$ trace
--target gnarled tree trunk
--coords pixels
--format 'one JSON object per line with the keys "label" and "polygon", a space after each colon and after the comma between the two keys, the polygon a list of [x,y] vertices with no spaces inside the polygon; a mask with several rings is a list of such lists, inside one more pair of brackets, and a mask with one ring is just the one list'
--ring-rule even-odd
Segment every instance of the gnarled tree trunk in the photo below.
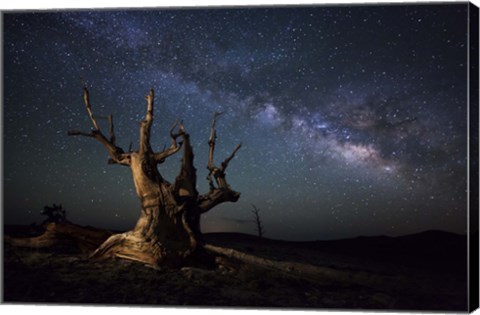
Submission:
{"label": "gnarled tree trunk", "polygon": [[[141,214],[134,228],[128,232],[112,235],[93,251],[90,257],[97,259],[120,258],[138,261],[156,267],[161,263],[178,263],[190,256],[201,248],[200,216],[217,205],[227,201],[236,202],[241,194],[230,189],[225,177],[225,170],[239,148],[239,143],[233,152],[219,167],[215,166],[213,159],[216,138],[215,125],[220,113],[214,113],[209,140],[208,180],[210,185],[210,192],[200,196],[196,188],[196,170],[193,163],[194,157],[188,134],[182,122],[175,122],[170,131],[172,145],[160,152],[153,152],[150,143],[150,138],[154,106],[154,93],[152,89],[147,97],[147,112],[145,118],[141,123],[139,147],[138,151],[125,151],[116,145],[112,115],[108,116],[109,126],[109,138],[103,134],[93,114],[88,91],[84,86],[84,99],[87,111],[93,125],[92,131],[88,133],[75,130],[69,131],[69,135],[91,137],[102,143],[109,153],[109,164],[118,164],[130,167],[137,194],[141,202]],[[180,151],[183,145],[183,156],[179,174],[172,184],[165,180],[158,171],[157,165],[164,162],[166,158]],[[45,244],[45,237],[21,241],[22,245],[33,247]],[[53,235],[58,235],[51,232],[48,237],[50,243]],[[9,240],[13,244],[20,244],[16,240]],[[59,234],[69,234],[64,231]]]}

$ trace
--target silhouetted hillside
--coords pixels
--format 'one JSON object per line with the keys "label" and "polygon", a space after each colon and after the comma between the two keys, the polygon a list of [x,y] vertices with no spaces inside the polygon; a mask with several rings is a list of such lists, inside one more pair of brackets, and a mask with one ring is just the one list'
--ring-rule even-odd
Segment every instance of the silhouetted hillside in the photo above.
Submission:
{"label": "silhouetted hillside", "polygon": [[383,236],[363,236],[347,239],[323,241],[309,241],[303,242],[275,240],[239,233],[212,233],[204,235],[208,242],[224,246],[231,244],[243,245],[243,250],[251,251],[249,244],[255,243],[259,248],[268,249],[283,250],[294,256],[296,250],[308,250],[315,252],[334,255],[347,260],[354,261],[358,259],[370,261],[394,263],[398,265],[431,269],[449,269],[453,272],[465,273],[467,260],[467,236],[443,231],[432,230],[414,234],[395,237]]}

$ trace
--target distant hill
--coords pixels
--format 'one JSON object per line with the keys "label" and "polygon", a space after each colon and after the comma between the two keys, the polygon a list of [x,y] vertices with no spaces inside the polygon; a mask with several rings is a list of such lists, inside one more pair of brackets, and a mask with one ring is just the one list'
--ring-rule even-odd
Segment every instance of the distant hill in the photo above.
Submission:
{"label": "distant hill", "polygon": [[405,266],[432,269],[453,269],[463,273],[466,269],[467,257],[467,236],[443,231],[432,230],[419,233],[397,237],[381,236],[361,236],[354,238],[323,241],[307,241],[303,242],[293,241],[274,240],[240,233],[209,233],[205,235],[205,241],[225,247],[232,246],[239,250],[260,252],[275,251],[283,251],[294,255],[296,251],[311,251],[312,256],[322,254],[324,258],[326,254],[334,255],[336,260],[341,259],[347,262],[359,260],[364,261],[387,262]]}

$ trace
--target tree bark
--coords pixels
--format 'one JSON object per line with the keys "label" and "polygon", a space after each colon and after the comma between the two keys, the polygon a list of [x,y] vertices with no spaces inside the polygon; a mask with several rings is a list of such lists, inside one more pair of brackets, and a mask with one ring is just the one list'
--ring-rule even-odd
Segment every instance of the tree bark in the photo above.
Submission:
{"label": "tree bark", "polygon": [[[73,235],[75,239],[84,238],[83,243],[95,248],[90,258],[95,259],[122,258],[141,262],[156,268],[161,264],[178,264],[204,248],[198,245],[203,243],[200,228],[200,220],[201,214],[224,202],[236,202],[241,194],[232,190],[226,180],[225,170],[240,147],[239,144],[230,156],[217,168],[213,161],[213,152],[215,145],[215,124],[219,115],[215,113],[211,128],[211,135],[208,142],[210,149],[208,165],[209,173],[210,192],[200,196],[196,188],[196,169],[194,165],[194,156],[189,136],[183,123],[176,121],[170,129],[170,136],[172,144],[161,152],[153,152],[150,142],[154,110],[154,90],[147,95],[147,109],[145,117],[140,126],[139,150],[133,152],[131,148],[126,152],[116,144],[112,114],[107,116],[109,127],[109,138],[104,135],[93,113],[88,90],[84,87],[84,101],[93,129],[89,132],[74,130],[67,132],[72,136],[84,136],[94,138],[105,147],[110,157],[108,164],[118,164],[130,167],[137,195],[142,203],[140,216],[134,228],[127,232],[113,235],[109,234],[93,235],[84,231],[77,225],[53,226],[39,237],[27,239],[7,239],[12,245],[35,247],[51,246],[59,243],[62,235]],[[180,151],[183,145],[183,155],[180,171],[173,184],[165,180],[158,171],[157,165],[162,163],[170,156]],[[213,183],[212,175],[215,179],[217,186]],[[178,142],[179,137],[182,141]]]}
{"label": "tree bark", "polygon": [[[160,263],[173,264],[178,264],[195,251],[200,232],[199,228],[200,214],[193,200],[197,198],[195,169],[193,165],[193,154],[188,135],[182,122],[177,135],[173,131],[177,124],[176,122],[169,132],[173,142],[169,148],[159,153],[154,153],[150,144],[150,136],[153,119],[153,104],[154,96],[153,89],[147,97],[147,114],[141,124],[140,137],[140,143],[138,152],[131,152],[129,156],[129,164],[137,194],[141,202],[141,214],[133,230],[124,233],[111,236],[92,254],[90,258],[102,259],[118,257],[142,262],[157,268]],[[158,173],[157,164],[161,163],[169,156],[179,151],[181,144],[177,143],[177,137],[182,137],[184,141],[184,155],[180,174],[174,186],[169,183]]]}
{"label": "tree bark", "polygon": [[[197,245],[202,242],[200,227],[200,216],[220,203],[237,201],[240,194],[230,189],[225,177],[225,169],[240,147],[239,144],[230,156],[218,167],[214,167],[213,154],[215,143],[215,124],[219,115],[215,113],[211,127],[211,135],[208,142],[210,149],[208,165],[209,172],[210,192],[200,196],[196,188],[196,169],[194,165],[194,156],[189,136],[182,122],[175,122],[170,129],[172,144],[161,152],[154,152],[150,144],[150,140],[154,111],[154,90],[147,95],[147,111],[140,128],[139,150],[134,152],[130,149],[127,153],[116,145],[113,127],[113,115],[108,115],[109,129],[109,139],[103,135],[93,113],[87,88],[84,86],[84,97],[85,105],[94,129],[89,133],[74,131],[69,132],[70,135],[78,135],[92,137],[104,145],[110,156],[109,163],[130,166],[136,192],[141,202],[141,214],[135,226],[131,231],[111,236],[92,253],[91,258],[97,259],[120,258],[140,261],[156,268],[160,263],[177,264],[203,248]],[[178,152],[183,146],[183,155],[180,171],[173,184],[166,181],[158,171],[157,165],[164,162],[166,158]],[[213,174],[218,187],[216,188],[211,178]],[[179,137],[183,142],[176,142]]]}
{"label": "tree bark", "polygon": [[187,214],[193,209],[183,206],[174,194],[173,186],[161,178],[152,159],[132,152],[130,165],[137,194],[141,201],[141,214],[133,230],[124,233],[111,236],[92,254],[91,258],[103,259],[116,257],[139,261],[155,267],[162,263],[176,264],[180,262],[196,249],[196,236],[193,232],[188,220],[186,220]]}

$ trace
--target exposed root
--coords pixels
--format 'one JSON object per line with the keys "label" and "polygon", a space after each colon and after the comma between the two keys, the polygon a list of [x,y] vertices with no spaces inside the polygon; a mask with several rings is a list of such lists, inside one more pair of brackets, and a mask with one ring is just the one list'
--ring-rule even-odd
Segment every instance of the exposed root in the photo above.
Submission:
{"label": "exposed root", "polygon": [[89,257],[90,259],[101,260],[116,258],[126,259],[142,263],[150,267],[158,269],[162,265],[172,266],[177,267],[184,264],[193,253],[193,250],[189,248],[181,248],[175,249],[166,246],[154,235],[150,237],[136,231],[130,231],[121,234],[117,234],[110,237],[93,252]]}
{"label": "exposed root", "polygon": [[131,231],[111,236],[92,253],[89,258],[101,260],[112,258],[120,258],[140,262],[154,268],[158,268],[160,263],[167,257],[165,250],[156,238],[147,239],[143,236],[132,231]]}
{"label": "exposed root", "polygon": [[39,236],[27,238],[20,238],[5,236],[5,241],[13,246],[33,248],[44,248],[61,245],[71,245],[76,246],[84,252],[89,253],[96,249],[101,244],[110,236],[112,235],[112,232],[104,230],[80,226],[67,221],[57,223],[47,223],[45,232]]}
{"label": "exposed root", "polygon": [[113,234],[112,232],[88,227],[83,227],[66,221],[59,223],[49,223],[46,227],[45,232],[40,236],[25,238],[21,238],[5,236],[5,241],[12,246],[32,248],[45,248],[58,246],[62,245],[66,246],[77,247],[91,259],[96,260],[114,259],[116,258],[125,259],[142,263],[150,267],[157,268],[161,265],[178,266],[182,264],[186,261],[190,262],[195,258],[191,257],[194,250],[191,245],[184,247],[172,241],[168,247],[159,240],[156,235],[146,235],[140,231],[134,230],[119,234]]}

